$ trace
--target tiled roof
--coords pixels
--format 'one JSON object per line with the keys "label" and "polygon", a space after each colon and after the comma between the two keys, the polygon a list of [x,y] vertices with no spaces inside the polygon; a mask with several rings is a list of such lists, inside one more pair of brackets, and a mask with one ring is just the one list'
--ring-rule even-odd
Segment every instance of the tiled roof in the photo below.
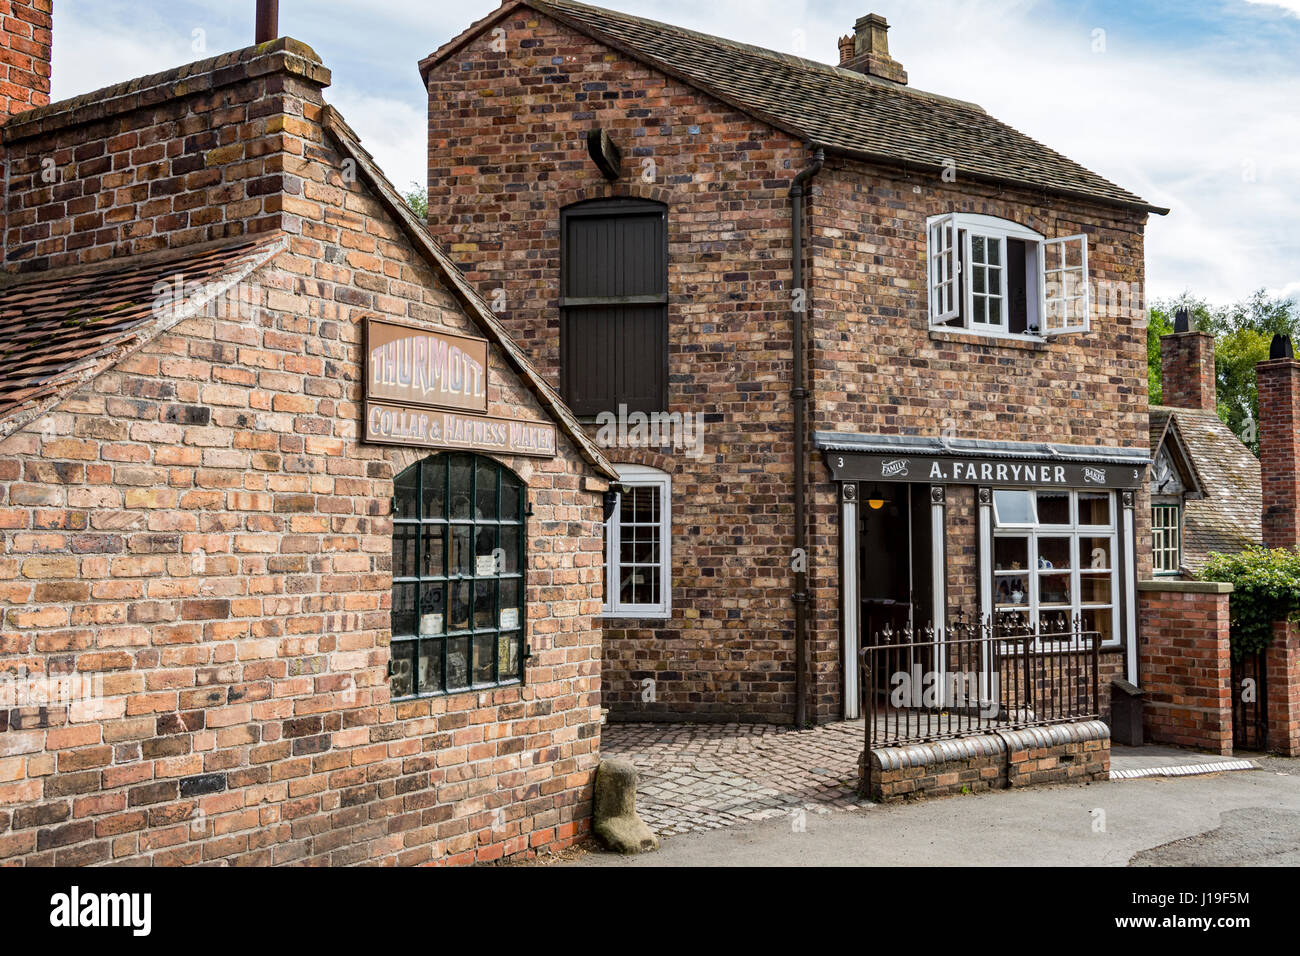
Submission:
{"label": "tiled roof", "polygon": [[528,6],[809,143],[871,160],[939,171],[950,160],[956,163],[959,175],[1017,185],[1160,213],[1167,213],[992,117],[976,105],[928,93],[865,74],[569,0],[521,0],[493,13],[420,63],[423,74],[450,57],[474,35],[521,4]]}
{"label": "tiled roof", "polygon": [[489,307],[432,238],[424,222],[412,212],[336,109],[326,106],[324,126],[346,157],[355,161],[359,173],[436,274],[441,277],[488,339],[502,349],[505,356],[542,405],[576,446],[586,461],[608,479],[617,479],[617,471],[586,433],[570,409],[530,362]]}
{"label": "tiled roof", "polygon": [[[10,282],[0,281],[0,438],[7,435],[44,412],[70,390],[84,383],[180,320],[194,314],[285,248],[286,240],[278,235],[257,240],[191,250],[158,258],[134,258],[110,264],[31,274]],[[162,298],[154,289],[161,282],[168,288]],[[179,277],[182,294],[175,294]]]}
{"label": "tiled roof", "polygon": [[[1171,421],[1198,477],[1203,497],[1187,499],[1184,504],[1184,565],[1199,572],[1210,552],[1236,553],[1248,546],[1261,544],[1261,482],[1259,461],[1214,412],[1170,407],[1152,406],[1152,438],[1156,441],[1157,420]],[[1160,439],[1164,437],[1166,429],[1160,428]],[[1152,454],[1157,451],[1158,445],[1153,443]]]}

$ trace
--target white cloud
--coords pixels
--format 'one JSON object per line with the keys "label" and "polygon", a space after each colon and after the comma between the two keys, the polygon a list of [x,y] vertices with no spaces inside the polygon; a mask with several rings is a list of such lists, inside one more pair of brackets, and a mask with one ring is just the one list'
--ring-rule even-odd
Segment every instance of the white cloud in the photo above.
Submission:
{"label": "white cloud", "polygon": [[1296,16],[1300,16],[1300,0],[1244,0],[1248,3],[1258,5],[1279,7],[1287,11]]}

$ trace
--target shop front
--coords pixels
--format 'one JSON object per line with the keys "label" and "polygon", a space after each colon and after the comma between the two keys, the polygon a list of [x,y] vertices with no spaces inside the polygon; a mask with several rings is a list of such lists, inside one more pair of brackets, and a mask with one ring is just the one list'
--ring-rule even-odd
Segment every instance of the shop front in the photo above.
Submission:
{"label": "shop front", "polygon": [[954,617],[987,625],[996,633],[1052,634],[1074,632],[1093,635],[1113,675],[1136,680],[1136,600],[1135,497],[1149,465],[1148,450],[1040,443],[822,433],[815,439],[838,489],[841,535],[840,578],[845,718],[860,716],[859,651],[885,634],[950,632]]}

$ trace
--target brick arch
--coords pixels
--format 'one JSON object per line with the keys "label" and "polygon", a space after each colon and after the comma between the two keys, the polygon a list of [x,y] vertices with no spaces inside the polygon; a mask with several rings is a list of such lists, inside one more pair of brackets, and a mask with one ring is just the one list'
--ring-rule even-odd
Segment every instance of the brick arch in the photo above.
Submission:
{"label": "brick arch", "polygon": [[394,483],[396,478],[412,465],[426,458],[444,454],[453,454],[461,452],[486,458],[495,462],[513,473],[528,487],[536,473],[536,463],[530,459],[515,461],[483,452],[477,452],[467,449],[442,449],[403,447],[390,447],[385,450],[385,458],[391,463],[393,471],[391,479]]}
{"label": "brick arch", "polygon": [[671,476],[676,476],[683,471],[677,458],[652,449],[619,449],[619,456],[610,460],[616,469],[621,465],[637,465],[655,468]]}
{"label": "brick arch", "polygon": [[606,199],[641,199],[655,201],[668,205],[672,203],[673,194],[668,188],[635,180],[621,181],[615,183],[601,182],[585,184],[574,188],[557,191],[556,196],[560,210],[579,202]]}

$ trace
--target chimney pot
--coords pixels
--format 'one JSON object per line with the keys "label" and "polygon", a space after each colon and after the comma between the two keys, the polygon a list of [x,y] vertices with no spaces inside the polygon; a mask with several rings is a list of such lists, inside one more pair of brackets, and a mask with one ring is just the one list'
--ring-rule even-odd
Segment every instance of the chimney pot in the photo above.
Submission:
{"label": "chimney pot", "polygon": [[843,66],[849,63],[853,58],[855,54],[855,38],[851,35],[847,35],[840,38],[838,42],[839,54],[839,65]]}
{"label": "chimney pot", "polygon": [[840,40],[840,66],[858,72],[887,79],[905,85],[907,81],[907,75],[900,64],[890,56],[888,45],[888,24],[885,18],[876,14],[869,14],[856,20],[852,44],[852,56],[846,56],[846,38]]}
{"label": "chimney pot", "polygon": [[1176,313],[1174,327],[1175,333],[1184,333],[1190,331],[1190,314],[1187,308],[1179,308]]}
{"label": "chimney pot", "polygon": [[1277,359],[1290,359],[1294,358],[1293,346],[1290,337],[1280,333],[1274,335],[1270,345],[1270,352],[1269,356],[1270,360]]}

